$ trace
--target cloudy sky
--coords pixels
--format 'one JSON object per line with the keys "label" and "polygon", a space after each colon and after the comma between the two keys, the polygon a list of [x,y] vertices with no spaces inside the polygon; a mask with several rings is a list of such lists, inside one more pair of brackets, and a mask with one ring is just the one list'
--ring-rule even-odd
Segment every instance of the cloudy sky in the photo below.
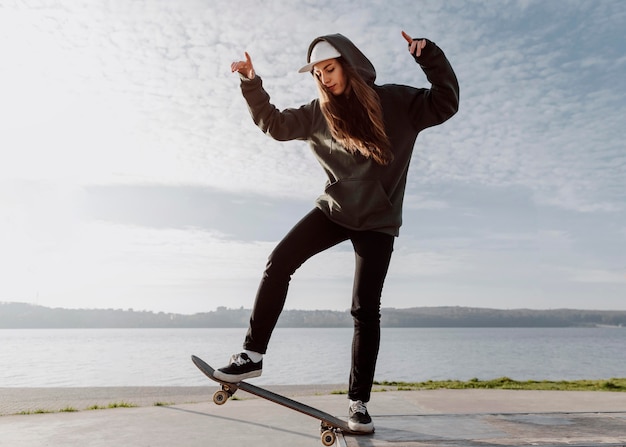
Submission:
{"label": "cloudy sky", "polygon": [[[251,305],[268,254],[280,238],[312,207],[326,180],[305,142],[278,143],[268,138],[253,125],[229,65],[247,50],[277,107],[298,107],[317,95],[311,77],[296,72],[304,64],[308,45],[318,35],[341,32],[363,50],[378,70],[377,82],[429,86],[408,52],[400,31],[433,40],[445,51],[461,82],[460,112],[444,125],[424,131],[418,139],[409,177],[404,218],[383,297],[384,307],[443,306],[626,309],[626,4],[620,0],[514,1],[239,0],[0,0],[0,300],[73,308],[115,308],[190,313]],[[353,269],[352,247],[345,243],[309,261],[294,275],[287,309],[348,309]]]}

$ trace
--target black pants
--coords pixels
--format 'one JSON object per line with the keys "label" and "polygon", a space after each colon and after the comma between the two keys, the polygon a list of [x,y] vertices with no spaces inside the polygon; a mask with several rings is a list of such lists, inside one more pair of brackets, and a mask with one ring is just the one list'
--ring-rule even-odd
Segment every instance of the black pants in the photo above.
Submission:
{"label": "black pants", "polygon": [[354,331],[352,347],[352,359],[349,386],[349,398],[354,400],[369,401],[374,375],[380,340],[380,307],[382,290],[393,249],[394,236],[374,231],[353,231],[334,223],[320,210],[314,209],[299,222],[276,247],[270,256],[259,287],[243,348],[265,354],[272,333],[284,306],[291,276],[307,259],[343,241],[351,240],[354,248],[356,261],[351,311],[354,322]]}

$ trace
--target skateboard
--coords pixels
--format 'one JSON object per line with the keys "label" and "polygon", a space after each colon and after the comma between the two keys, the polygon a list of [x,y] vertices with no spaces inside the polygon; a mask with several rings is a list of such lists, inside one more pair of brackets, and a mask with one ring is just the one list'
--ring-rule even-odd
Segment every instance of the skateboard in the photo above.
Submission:
{"label": "skateboard", "polygon": [[344,433],[352,435],[364,434],[350,429],[345,421],[318,409],[265,389],[243,381],[236,383],[224,382],[218,379],[213,375],[215,370],[200,358],[196,356],[192,355],[192,361],[206,376],[221,385],[221,389],[215,392],[213,396],[213,402],[218,405],[222,405],[239,389],[314,418],[321,422],[321,441],[324,446],[330,446],[334,444],[338,433]]}

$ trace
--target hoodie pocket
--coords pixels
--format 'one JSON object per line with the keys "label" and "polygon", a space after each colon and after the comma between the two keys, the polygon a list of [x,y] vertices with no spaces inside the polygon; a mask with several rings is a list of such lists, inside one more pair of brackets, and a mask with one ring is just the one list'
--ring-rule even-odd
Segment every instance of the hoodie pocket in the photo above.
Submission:
{"label": "hoodie pocket", "polygon": [[379,180],[343,179],[326,186],[325,195],[319,199],[327,202],[328,209],[330,216],[333,220],[350,228],[362,230],[369,229],[385,215],[391,213],[392,205]]}

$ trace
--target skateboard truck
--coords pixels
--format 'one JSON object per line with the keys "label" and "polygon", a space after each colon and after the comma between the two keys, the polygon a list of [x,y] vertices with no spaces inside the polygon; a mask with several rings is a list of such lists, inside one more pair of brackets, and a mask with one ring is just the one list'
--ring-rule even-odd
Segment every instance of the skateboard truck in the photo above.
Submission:
{"label": "skateboard truck", "polygon": [[324,422],[321,422],[320,429],[321,437],[321,441],[324,446],[331,446],[335,443],[336,439],[336,432],[338,429],[330,426]]}
{"label": "skateboard truck", "polygon": [[238,389],[238,387],[236,384],[232,384],[222,383],[221,385],[221,389],[217,391],[213,395],[213,402],[218,405],[224,405],[228,399],[233,396]]}

